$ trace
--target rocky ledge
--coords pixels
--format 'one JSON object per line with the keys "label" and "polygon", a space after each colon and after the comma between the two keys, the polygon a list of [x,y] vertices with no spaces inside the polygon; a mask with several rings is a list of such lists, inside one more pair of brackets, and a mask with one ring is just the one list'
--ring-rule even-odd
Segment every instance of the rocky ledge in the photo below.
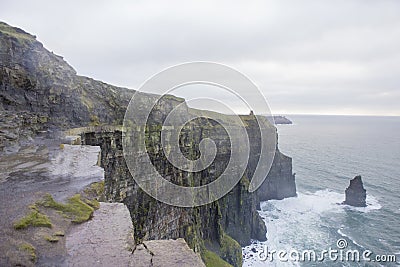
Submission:
{"label": "rocky ledge", "polygon": [[342,203],[344,204],[356,207],[366,207],[366,190],[364,189],[362,180],[360,175],[359,175],[349,181],[351,182],[350,183],[349,187],[345,190],[345,201]]}
{"label": "rocky ledge", "polygon": [[67,234],[66,245],[68,251],[67,260],[67,266],[133,266],[137,267],[160,266],[184,266],[201,267],[205,266],[198,255],[193,252],[183,239],[171,240],[159,240],[147,241],[137,245],[135,243],[133,234],[134,230],[128,209],[123,203],[101,203],[99,209],[95,211],[93,218],[86,223],[76,226],[68,236]]}

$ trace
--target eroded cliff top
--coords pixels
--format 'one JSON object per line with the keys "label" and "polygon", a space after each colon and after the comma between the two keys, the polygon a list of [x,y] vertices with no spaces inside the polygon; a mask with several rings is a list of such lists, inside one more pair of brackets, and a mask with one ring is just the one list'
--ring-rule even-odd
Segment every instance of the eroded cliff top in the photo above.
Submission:
{"label": "eroded cliff top", "polygon": [[4,22],[0,21],[0,34],[4,34],[9,35],[9,36],[14,38],[21,39],[29,41],[34,41],[36,40],[36,36],[30,34],[19,28],[15,27],[13,27]]}

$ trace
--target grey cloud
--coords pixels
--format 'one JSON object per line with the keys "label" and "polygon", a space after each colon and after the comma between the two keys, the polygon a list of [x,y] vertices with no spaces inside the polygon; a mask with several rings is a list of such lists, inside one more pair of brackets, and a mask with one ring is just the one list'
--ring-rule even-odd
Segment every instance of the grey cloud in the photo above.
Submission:
{"label": "grey cloud", "polygon": [[325,109],[336,113],[348,112],[374,114],[400,114],[400,107],[392,102],[399,102],[400,80],[400,2],[387,0],[291,1],[125,1],[118,2],[102,1],[71,1],[59,3],[47,1],[9,1],[1,4],[0,18],[13,25],[21,27],[38,36],[47,48],[65,57],[67,61],[77,69],[78,73],[119,85],[136,88],[151,75],[169,66],[183,62],[198,60],[215,61],[230,65],[245,73],[256,82],[267,96],[274,112],[321,112]]}

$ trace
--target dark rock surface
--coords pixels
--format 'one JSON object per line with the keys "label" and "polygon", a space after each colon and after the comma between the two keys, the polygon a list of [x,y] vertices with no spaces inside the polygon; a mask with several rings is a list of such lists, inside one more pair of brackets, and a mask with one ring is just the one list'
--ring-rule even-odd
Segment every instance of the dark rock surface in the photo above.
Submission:
{"label": "dark rock surface", "polygon": [[280,200],[288,197],[292,197],[296,196],[296,189],[295,176],[292,172],[292,158],[285,155],[278,151],[277,151],[274,158],[273,164],[269,173],[265,181],[260,187],[257,192],[260,201],[264,201],[272,199]]}
{"label": "dark rock surface", "polygon": [[[241,266],[241,245],[249,244],[251,238],[265,240],[266,228],[257,211],[258,200],[257,195],[248,192],[249,179],[245,177],[226,196],[215,202],[204,206],[193,208],[183,208],[170,206],[155,200],[142,191],[132,177],[127,167],[122,153],[121,140],[121,132],[113,133],[87,133],[81,138],[85,144],[98,145],[102,146],[102,165],[105,170],[106,195],[109,201],[124,202],[129,208],[135,229],[135,238],[141,240],[185,238],[191,248],[196,252],[201,253],[208,244],[217,244],[218,250],[228,253],[223,258],[235,266]],[[151,155],[154,164],[166,179],[187,183],[188,174],[178,170],[168,167],[167,160],[160,155],[162,148],[155,145],[159,142],[160,132],[156,130],[149,133],[150,139],[154,141],[153,148]],[[229,150],[225,149],[214,163],[212,168],[204,171],[193,174],[193,180],[207,183],[216,177],[226,167],[226,160],[229,160]],[[192,136],[189,132],[185,132],[188,136],[184,140],[183,146],[193,148],[192,142],[196,144],[196,140],[200,140],[200,136]],[[135,171],[134,175],[141,175],[150,176],[148,168],[143,168]],[[137,155],[139,161],[145,155]],[[225,138],[222,136],[220,142]]]}
{"label": "dark rock surface", "polygon": [[[209,244],[219,244],[222,251],[222,236],[228,235],[238,242],[242,246],[250,244],[251,239],[266,240],[266,227],[258,214],[257,209],[260,200],[279,199],[296,196],[296,187],[290,158],[277,151],[271,170],[263,184],[256,193],[249,193],[248,188],[250,181],[247,177],[251,177],[258,159],[257,150],[260,146],[260,139],[255,128],[250,120],[245,121],[249,124],[247,129],[251,142],[251,154],[246,174],[236,186],[225,196],[213,203],[195,208],[182,208],[170,206],[155,200],[142,191],[134,180],[126,165],[122,150],[122,132],[88,132],[82,135],[82,143],[89,145],[100,145],[102,149],[102,165],[105,171],[106,194],[109,201],[125,202],[130,211],[135,228],[135,238],[144,240],[176,238],[183,237],[196,252],[200,252]],[[148,132],[150,155],[154,164],[165,179],[187,183],[188,174],[173,168],[162,155],[162,148],[156,144],[160,144],[160,129],[155,127]],[[222,144],[221,153],[217,154],[217,159],[210,169],[193,174],[193,180],[205,183],[212,181],[225,167],[230,155],[230,151],[224,141],[228,137],[218,134],[213,134],[213,130],[217,132],[219,126],[215,125],[209,129],[214,141],[218,144]],[[183,129],[182,147],[189,148],[188,153],[196,153],[195,146],[204,136],[193,134],[201,131],[189,131]],[[133,175],[143,175],[149,177],[153,174],[148,172],[148,168],[136,169]],[[240,266],[241,260],[232,261],[232,257],[222,257],[234,266]],[[205,129],[210,122],[202,121],[200,125]],[[146,155],[138,154],[137,156],[139,161]],[[233,246],[240,250],[240,246]]]}
{"label": "dark rock surface", "polygon": [[75,70],[60,57],[45,49],[41,43],[37,41],[35,36],[29,34],[18,28],[12,27],[0,21],[0,113],[1,117],[0,124],[0,150],[10,143],[17,142],[19,137],[27,137],[41,130],[45,130],[51,127],[64,128],[101,124],[121,124],[125,112],[125,108],[134,92],[133,90],[113,86],[85,77],[77,75]]}
{"label": "dark rock surface", "polygon": [[352,179],[349,186],[345,191],[345,201],[342,203],[344,204],[356,207],[366,207],[366,190],[364,189],[362,180],[360,175]]}

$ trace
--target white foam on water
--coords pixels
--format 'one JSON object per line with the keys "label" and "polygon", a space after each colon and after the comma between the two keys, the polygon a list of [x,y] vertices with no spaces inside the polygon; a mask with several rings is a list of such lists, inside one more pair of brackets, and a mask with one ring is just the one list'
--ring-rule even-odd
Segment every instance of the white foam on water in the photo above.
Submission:
{"label": "white foam on water", "polygon": [[[340,223],[339,218],[349,209],[359,212],[368,212],[382,208],[377,199],[372,196],[367,196],[367,202],[368,206],[364,208],[355,208],[340,204],[344,201],[344,194],[342,194],[328,190],[321,190],[314,193],[298,193],[298,197],[289,198],[282,200],[272,200],[260,203],[261,209],[260,214],[267,226],[267,241],[263,242],[255,241],[250,245],[243,248],[244,262],[244,266],[297,266],[298,262],[259,261],[257,253],[267,246],[269,250],[282,250],[289,251],[293,249],[300,251],[312,249],[316,252],[336,246],[337,236],[330,234],[330,228],[340,227]],[[339,229],[337,233],[351,240],[355,245],[362,246]],[[252,252],[253,247],[257,252]]]}
{"label": "white foam on water", "polygon": [[377,199],[373,196],[367,194],[366,200],[367,206],[365,207],[354,207],[346,205],[345,207],[348,209],[361,212],[365,212],[366,213],[374,210],[378,210],[382,208]]}
{"label": "white foam on water", "polygon": [[338,228],[337,233],[340,235],[345,238],[350,240],[351,242],[357,246],[362,248],[364,249],[365,247],[358,243],[357,242],[357,241],[350,236],[351,235],[346,234],[341,230],[343,229],[339,229]]}

